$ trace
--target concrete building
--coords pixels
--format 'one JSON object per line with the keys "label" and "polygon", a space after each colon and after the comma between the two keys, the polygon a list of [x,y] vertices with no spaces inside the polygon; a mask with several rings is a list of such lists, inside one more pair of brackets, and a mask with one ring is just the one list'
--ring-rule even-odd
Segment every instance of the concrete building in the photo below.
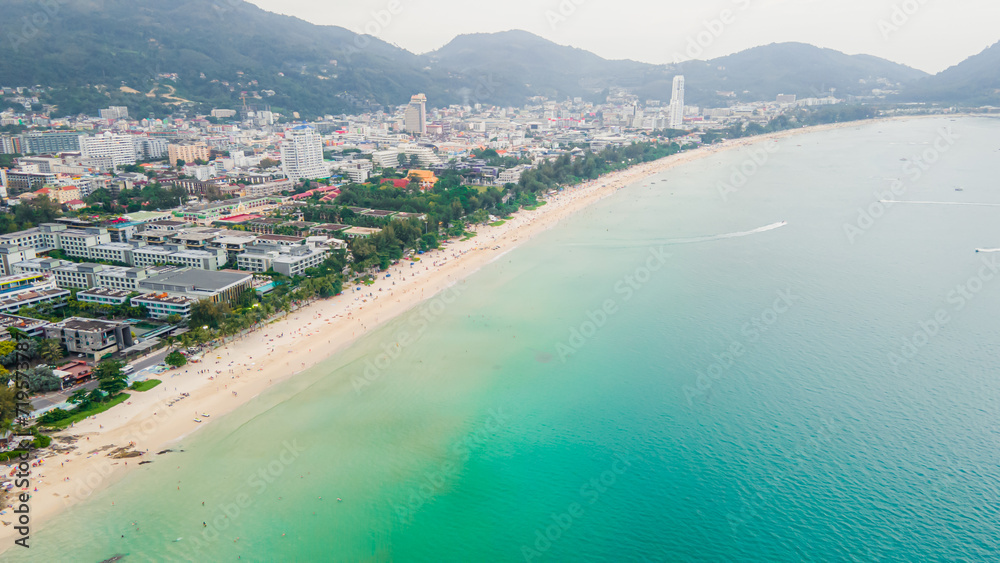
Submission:
{"label": "concrete building", "polygon": [[396,168],[400,166],[399,161],[399,156],[400,152],[396,150],[386,150],[382,151],[376,151],[372,153],[373,163],[379,167],[384,168]]}
{"label": "concrete building", "polygon": [[0,314],[0,341],[8,341],[12,339],[8,329],[12,328],[20,330],[32,338],[39,337],[44,335],[44,327],[49,324],[47,321],[25,317],[6,314]]}
{"label": "concrete building", "polygon": [[55,268],[53,271],[55,282],[58,287],[66,289],[88,289],[98,285],[97,278],[98,274],[108,268],[117,268],[113,266],[104,266],[100,264],[86,263],[71,263]]}
{"label": "concrete building", "polygon": [[46,186],[34,192],[35,196],[45,196],[61,205],[74,200],[80,200],[83,196],[80,189],[75,186]]}
{"label": "concrete building", "polygon": [[168,155],[169,145],[167,139],[141,136],[135,136],[133,140],[137,159],[146,160],[156,160],[161,159]]}
{"label": "concrete building", "polygon": [[174,265],[214,271],[227,262],[227,252],[222,249],[208,248],[204,250],[190,250],[181,245],[171,244],[164,244],[137,248],[132,251],[132,267],[145,267],[159,265]]}
{"label": "concrete building", "polygon": [[408,133],[421,136],[427,134],[426,107],[427,100],[426,95],[421,93],[413,96],[405,111],[404,118],[404,130]]}
{"label": "concrete building", "polygon": [[133,307],[137,307],[142,306],[146,308],[150,317],[156,319],[164,319],[175,314],[185,319],[190,318],[192,304],[198,301],[192,298],[177,296],[171,296],[166,293],[151,293],[146,295],[131,298],[130,302]]}
{"label": "concrete building", "polygon": [[248,247],[245,252],[238,256],[238,269],[259,273],[273,270],[288,277],[303,276],[306,270],[318,266],[324,262],[328,250],[310,247],[306,245],[286,246],[264,243]]}
{"label": "concrete building", "polygon": [[88,251],[88,259],[98,262],[115,262],[123,264],[132,264],[132,251],[136,248],[141,248],[147,244],[142,241],[134,241],[130,243],[112,242],[97,245],[89,247]]}
{"label": "concrete building", "polygon": [[257,184],[251,184],[245,185],[241,191],[244,197],[255,197],[276,195],[285,192],[289,192],[294,190],[294,182],[287,179]]}
{"label": "concrete building", "polygon": [[130,325],[126,323],[72,317],[57,323],[50,324],[44,328],[45,338],[54,338],[60,340],[69,352],[84,354],[96,361],[129,347],[134,344]]}
{"label": "concrete building", "polygon": [[96,285],[103,288],[114,289],[130,292],[136,292],[139,288],[139,283],[152,275],[158,275],[167,271],[171,271],[173,267],[143,268],[106,268],[97,273],[96,280]]}
{"label": "concrete building", "polygon": [[282,167],[284,175],[290,180],[296,182],[307,179],[329,178],[329,171],[324,162],[322,138],[312,126],[300,125],[285,132],[285,139],[281,144]]}
{"label": "concrete building", "polygon": [[62,152],[73,152],[81,150],[80,139],[80,133],[77,131],[52,131],[48,132],[38,132],[26,133],[21,137],[24,154],[54,154]]}
{"label": "concrete building", "polygon": [[134,143],[131,135],[124,135],[107,132],[93,136],[80,136],[80,149],[84,158],[89,160],[103,170],[112,170],[118,166],[136,164],[136,156]]}
{"label": "concrete building", "polygon": [[3,169],[0,169],[0,184],[5,190],[8,197],[14,197],[24,193],[33,192],[44,187],[46,184],[54,184],[57,180],[56,174],[52,173],[33,172]]}
{"label": "concrete building", "polygon": [[77,292],[76,297],[77,301],[112,306],[121,305],[127,302],[129,297],[133,293],[125,290],[103,287],[95,287],[95,288],[79,291]]}
{"label": "concrete building", "polygon": [[17,263],[12,266],[13,271],[12,275],[37,274],[45,274],[53,271],[58,267],[71,263],[65,260],[45,258],[35,258],[33,259],[27,259]]}
{"label": "concrete building", "polygon": [[111,106],[108,108],[99,110],[100,119],[114,120],[123,119],[127,119],[129,116],[128,108],[124,106]]}
{"label": "concrete building", "polygon": [[0,278],[0,312],[7,313],[17,312],[20,308],[28,306],[35,306],[45,303],[49,303],[56,307],[64,305],[71,292],[64,289],[57,288],[54,281],[39,273],[26,273]]}
{"label": "concrete building", "polygon": [[168,161],[170,165],[174,165],[178,160],[189,163],[199,160],[207,162],[210,160],[211,154],[210,148],[205,143],[188,143],[184,144],[172,144],[168,145]]}
{"label": "concrete building", "polygon": [[669,120],[670,128],[679,129],[683,127],[683,123],[685,98],[685,81],[684,76],[680,75],[673,78],[672,96],[669,111]]}
{"label": "concrete building", "polygon": [[42,236],[42,248],[49,249],[60,249],[68,255],[88,259],[90,255],[90,247],[111,242],[110,235],[105,227],[86,227],[82,229],[69,228],[65,225],[52,223],[47,223],[39,226],[38,228]]}
{"label": "concrete building", "polygon": [[147,278],[139,283],[139,290],[148,293],[166,293],[171,296],[185,297],[197,300],[207,299],[213,302],[230,302],[244,292],[252,289],[253,275],[230,271],[216,271],[212,272],[194,269],[180,269]]}
{"label": "concrete building", "polygon": [[14,245],[0,245],[0,275],[5,276],[13,275],[15,265],[22,262],[36,258],[36,254],[33,248]]}

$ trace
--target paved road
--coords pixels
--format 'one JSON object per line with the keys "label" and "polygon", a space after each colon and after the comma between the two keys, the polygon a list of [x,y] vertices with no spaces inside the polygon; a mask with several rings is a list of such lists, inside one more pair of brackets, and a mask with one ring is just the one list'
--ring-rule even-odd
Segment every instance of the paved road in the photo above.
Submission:
{"label": "paved road", "polygon": [[[89,391],[95,389],[98,385],[98,381],[88,381],[82,385],[73,387],[32,399],[32,408],[35,410],[44,409],[54,405],[62,403],[77,390],[81,388]],[[168,352],[164,350],[148,357],[134,362],[132,364],[137,372],[148,367],[153,366],[163,361]]]}

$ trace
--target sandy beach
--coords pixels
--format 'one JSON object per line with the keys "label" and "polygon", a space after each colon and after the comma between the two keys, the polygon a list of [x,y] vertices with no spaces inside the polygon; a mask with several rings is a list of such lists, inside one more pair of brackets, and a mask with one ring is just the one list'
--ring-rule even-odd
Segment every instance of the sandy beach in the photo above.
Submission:
{"label": "sandy beach", "polygon": [[[774,142],[796,135],[837,128],[869,126],[876,122],[868,121],[792,130],[700,148],[625,170],[559,192],[535,211],[522,210],[500,227],[479,226],[476,237],[421,256],[419,263],[401,262],[369,287],[346,286],[342,295],[310,304],[269,325],[204,355],[203,362],[161,374],[162,384],[147,392],[132,392],[129,401],[56,434],[51,447],[38,453],[45,463],[31,469],[30,492],[31,531],[36,533],[50,518],[112,484],[145,461],[156,461],[156,453],[171,447],[179,439],[209,425],[267,389],[327,359],[372,330],[438,294],[567,217],[633,183],[665,170],[734,148]],[[13,515],[8,507],[0,519],[0,553],[11,546],[15,537]]]}

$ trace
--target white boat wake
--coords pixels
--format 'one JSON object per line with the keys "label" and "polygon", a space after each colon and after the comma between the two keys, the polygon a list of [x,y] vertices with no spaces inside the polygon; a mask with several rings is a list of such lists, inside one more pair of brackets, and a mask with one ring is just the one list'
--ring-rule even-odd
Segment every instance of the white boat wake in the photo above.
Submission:
{"label": "white boat wake", "polygon": [[1000,203],[983,203],[961,202],[945,202],[923,201],[884,200],[880,200],[881,203],[895,204],[899,203],[904,204],[938,205],[974,206],[986,207],[995,206],[1000,207]]}
{"label": "white boat wake", "polygon": [[996,249],[976,249],[977,254],[978,253],[993,253],[1000,252],[1000,248]]}
{"label": "white boat wake", "polygon": [[693,244],[693,243],[712,242],[712,241],[743,237],[761,233],[777,229],[786,226],[787,222],[783,221],[748,231],[692,238],[670,239],[662,242],[661,244],[670,245]]}
{"label": "white boat wake", "polygon": [[657,245],[666,246],[702,243],[734,238],[744,237],[762,233],[780,228],[789,224],[784,221],[772,224],[748,231],[730,233],[690,238],[684,238],[661,240],[652,240],[640,242],[633,241],[629,242],[608,240],[595,243],[572,243],[565,245],[568,246],[608,247],[619,248],[630,248],[640,246],[650,246]]}

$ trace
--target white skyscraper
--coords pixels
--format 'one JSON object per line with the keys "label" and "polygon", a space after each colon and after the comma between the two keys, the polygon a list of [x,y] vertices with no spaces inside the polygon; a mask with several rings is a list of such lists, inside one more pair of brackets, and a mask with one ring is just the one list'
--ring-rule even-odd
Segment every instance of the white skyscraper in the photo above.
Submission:
{"label": "white skyscraper", "polygon": [[413,96],[405,112],[404,119],[404,128],[406,132],[421,135],[426,135],[426,103],[427,99],[424,94],[418,94]]}
{"label": "white skyscraper", "polygon": [[285,132],[285,140],[281,143],[282,168],[286,177],[293,181],[308,179],[328,178],[330,174],[323,157],[323,146],[321,137],[313,127],[301,125]]}
{"label": "white skyscraper", "polygon": [[684,108],[685,103],[684,98],[685,80],[683,75],[678,75],[673,80],[673,85],[672,96],[670,105],[669,126],[674,129],[679,129],[683,126]]}
{"label": "white skyscraper", "polygon": [[93,136],[81,136],[79,141],[81,152],[83,157],[90,160],[102,169],[109,170],[122,165],[134,165],[136,161],[136,153],[132,135],[118,134],[108,132]]}

